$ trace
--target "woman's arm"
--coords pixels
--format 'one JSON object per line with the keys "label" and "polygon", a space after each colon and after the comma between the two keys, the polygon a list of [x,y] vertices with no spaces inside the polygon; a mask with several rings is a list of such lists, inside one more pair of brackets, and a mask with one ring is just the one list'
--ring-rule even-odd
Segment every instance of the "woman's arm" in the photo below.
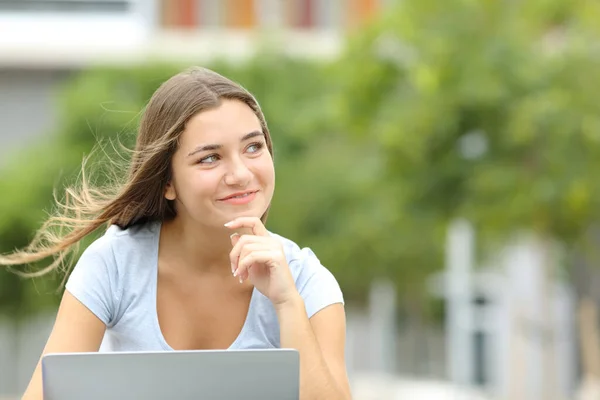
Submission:
{"label": "woman's arm", "polygon": [[[87,352],[98,351],[106,328],[105,324],[73,296],[67,291],[65,291],[59,308],[54,326],[41,356],[50,353]],[[41,365],[41,358],[40,358],[30,382],[21,400],[43,400],[43,395]]]}
{"label": "woman's arm", "polygon": [[[249,279],[260,292],[272,301],[278,317],[280,328],[280,347],[297,349],[300,354],[300,400],[343,400],[351,398],[344,357],[345,349],[345,316],[341,293],[325,300],[309,301],[315,297],[300,294],[290,270],[282,244],[279,240],[271,236],[260,219],[252,217],[241,217],[224,225],[230,229],[250,228],[253,234],[240,236],[234,233],[231,237],[233,247],[230,255],[230,259],[234,276],[240,278],[240,282]],[[326,291],[338,289],[333,287],[333,283],[337,284],[332,276],[322,273],[326,270],[319,264],[321,275],[311,275],[313,282],[325,282],[324,287],[312,287],[313,293],[319,293],[319,289]],[[305,299],[310,303],[305,305]],[[315,256],[314,261],[318,262]]]}
{"label": "woman's arm", "polygon": [[298,349],[300,356],[300,400],[313,400],[322,399],[326,400],[351,399],[350,389],[345,364],[345,312],[342,304],[333,304],[318,312],[308,319],[302,297],[298,295],[294,300],[277,306],[276,311],[279,318],[281,347]]}

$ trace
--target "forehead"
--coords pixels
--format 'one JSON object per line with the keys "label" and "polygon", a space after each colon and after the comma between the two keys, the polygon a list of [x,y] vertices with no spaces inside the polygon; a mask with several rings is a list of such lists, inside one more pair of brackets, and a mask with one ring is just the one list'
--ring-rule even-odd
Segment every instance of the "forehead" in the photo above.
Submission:
{"label": "forehead", "polygon": [[244,103],[236,100],[223,100],[219,107],[202,112],[192,117],[189,121],[181,137],[180,142],[182,147],[208,143],[220,144],[233,140],[238,141],[241,136],[253,131],[261,130],[261,125],[259,120],[250,107]]}

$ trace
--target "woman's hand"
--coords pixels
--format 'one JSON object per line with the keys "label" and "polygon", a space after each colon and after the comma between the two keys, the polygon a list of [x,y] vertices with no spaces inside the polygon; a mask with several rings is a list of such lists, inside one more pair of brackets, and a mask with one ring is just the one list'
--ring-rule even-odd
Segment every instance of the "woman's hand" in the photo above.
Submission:
{"label": "woman's hand", "polygon": [[299,295],[289,268],[281,242],[275,238],[271,237],[259,218],[251,217],[240,217],[224,225],[233,230],[247,227],[253,233],[240,235],[235,232],[231,237],[233,248],[230,254],[233,275],[240,278],[240,283],[247,279],[264,295],[269,298],[275,307],[288,303],[297,299]]}

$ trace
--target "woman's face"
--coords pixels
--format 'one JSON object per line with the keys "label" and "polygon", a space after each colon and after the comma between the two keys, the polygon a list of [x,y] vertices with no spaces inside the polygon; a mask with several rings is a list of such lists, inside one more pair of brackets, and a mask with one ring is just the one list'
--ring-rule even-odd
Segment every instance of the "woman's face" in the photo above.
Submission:
{"label": "woman's face", "polygon": [[220,226],[237,217],[244,216],[261,217],[266,211],[273,196],[275,180],[273,159],[267,148],[264,134],[259,120],[250,107],[242,102],[234,100],[223,100],[221,105],[217,108],[200,113],[191,118],[180,138],[179,147],[173,156],[172,165],[172,178],[165,191],[165,198],[176,201],[177,218],[184,218],[209,226]]}

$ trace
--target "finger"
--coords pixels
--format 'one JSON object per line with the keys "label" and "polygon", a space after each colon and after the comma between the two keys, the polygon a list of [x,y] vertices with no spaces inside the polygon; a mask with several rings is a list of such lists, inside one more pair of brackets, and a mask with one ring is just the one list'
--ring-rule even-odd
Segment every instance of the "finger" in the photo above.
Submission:
{"label": "finger", "polygon": [[246,270],[245,272],[241,273],[239,279],[240,279],[240,283],[242,283],[246,280],[251,278],[256,279],[260,274],[261,269],[263,269],[260,265],[256,264],[251,264]]}
{"label": "finger", "polygon": [[[233,248],[239,242],[240,236],[238,233],[233,233],[230,237]],[[235,263],[232,259],[231,264],[231,272],[234,273],[237,267],[237,257],[235,260]]]}
{"label": "finger", "polygon": [[243,257],[241,257],[238,263],[238,267],[233,276],[241,276],[242,273],[247,273],[249,267],[255,264],[263,264],[272,259],[272,251],[268,250],[262,250],[258,251],[254,251],[249,253]]}
{"label": "finger", "polygon": [[237,268],[238,260],[244,244],[247,240],[247,239],[242,240],[242,236],[237,233],[235,233],[230,236],[232,244],[232,250],[230,253],[230,258],[232,273],[236,273],[235,272]]}
{"label": "finger", "polygon": [[[252,235],[242,235],[236,239],[231,252],[230,253],[230,259],[232,266],[233,272],[237,269],[237,265],[242,251],[244,247],[250,244],[260,244],[264,247],[267,247],[270,239],[264,237]],[[253,247],[254,250],[258,248]],[[232,241],[233,244],[233,238]]]}
{"label": "finger", "polygon": [[[235,269],[236,271],[239,259],[241,259],[252,252],[270,250],[270,246],[271,238],[269,238],[251,235],[245,235],[235,244],[238,246],[235,251],[236,251],[237,257],[233,273],[236,277]],[[250,277],[252,271],[260,269],[260,265],[254,264],[248,266],[247,270],[240,272],[239,279],[241,283]]]}
{"label": "finger", "polygon": [[255,217],[239,217],[225,224],[225,226],[231,229],[247,228],[251,229],[253,234],[259,236],[270,236],[267,230],[260,219]]}
{"label": "finger", "polygon": [[265,269],[263,260],[269,259],[270,252],[267,250],[262,250],[249,253],[241,258],[240,256],[240,261],[238,269],[236,272],[240,279],[240,283],[249,278],[251,275],[255,277],[264,269]]}
{"label": "finger", "polygon": [[239,260],[243,258],[249,254],[255,251],[260,251],[264,250],[268,248],[265,244],[240,239],[230,254],[230,259],[232,264],[233,272],[234,276],[238,276],[237,271],[239,267]]}
{"label": "finger", "polygon": [[240,284],[244,282],[249,276],[249,272],[252,266],[247,271],[241,272],[236,277]]}
{"label": "finger", "polygon": [[254,279],[252,280],[258,279],[265,275],[265,271],[268,275],[268,269],[269,268],[264,265],[259,264],[255,264],[253,263],[248,267],[246,271],[242,277],[242,281],[246,280],[247,279]]}
{"label": "finger", "polygon": [[249,278],[252,273],[253,269],[257,268],[256,267],[254,263],[247,268],[247,270],[240,275],[240,283],[242,283]]}

